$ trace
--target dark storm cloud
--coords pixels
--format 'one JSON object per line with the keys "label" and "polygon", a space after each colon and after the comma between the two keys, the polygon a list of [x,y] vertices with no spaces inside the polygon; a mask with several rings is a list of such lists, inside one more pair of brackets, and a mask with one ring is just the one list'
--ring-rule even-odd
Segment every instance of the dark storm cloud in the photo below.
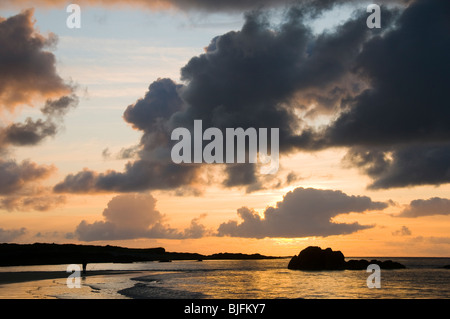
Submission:
{"label": "dark storm cloud", "polygon": [[173,163],[170,157],[170,137],[171,127],[168,122],[172,114],[183,109],[182,101],[178,95],[178,90],[182,87],[169,79],[159,79],[150,85],[149,90],[144,98],[140,99],[128,107],[124,113],[124,119],[135,128],[143,132],[139,146],[132,148],[132,153],[139,158],[126,164],[124,172],[108,171],[104,173],[99,173],[86,169],[78,173],[69,175],[60,183],[53,188],[57,192],[72,192],[76,193],[110,191],[129,192],[153,189],[174,189],[181,186],[194,184],[200,181],[199,173],[200,167],[195,165],[181,165]]}
{"label": "dark storm cloud", "polygon": [[396,21],[395,26],[379,37],[374,37],[365,42],[351,69],[354,74],[368,82],[369,87],[359,94],[349,96],[341,100],[344,111],[322,131],[304,130],[298,139],[302,148],[310,149],[340,146],[351,147],[344,161],[354,165],[373,178],[373,182],[369,187],[373,189],[422,185],[437,185],[450,182],[450,146],[450,109],[447,102],[448,83],[450,83],[450,65],[447,60],[450,53],[450,35],[449,31],[450,12],[450,2],[436,0],[424,1],[420,0],[413,3],[405,9]]}
{"label": "dark storm cloud", "polygon": [[128,106],[124,113],[124,117],[125,121],[131,124],[134,128],[150,133],[158,129],[163,130],[165,129],[164,125],[174,113],[182,110],[183,106],[183,102],[178,93],[183,86],[175,83],[171,79],[163,78],[151,83],[145,96],[137,101],[132,105]]}
{"label": "dark storm cloud", "polygon": [[203,237],[207,232],[206,228],[199,223],[199,218],[192,220],[190,226],[182,232],[163,223],[165,218],[156,208],[156,200],[153,196],[145,194],[126,194],[116,196],[109,202],[103,213],[104,220],[90,223],[83,220],[77,227],[75,231],[76,237],[83,241],[110,240],[117,240],[141,238],[160,238],[175,239],[198,238]]}
{"label": "dark storm cloud", "polygon": [[399,214],[394,216],[399,217],[411,217],[411,218],[424,216],[443,215],[450,215],[450,200],[444,198],[434,197],[426,200],[422,199],[412,200],[409,205]]}
{"label": "dark storm cloud", "polygon": [[450,109],[447,102],[448,96],[448,84],[450,80],[450,65],[447,60],[450,53],[450,36],[449,31],[450,5],[448,1],[432,0],[428,1],[418,1],[405,10],[397,22],[397,28],[381,37],[375,37],[364,44],[363,51],[357,56],[355,68],[358,73],[370,81],[371,88],[347,102],[351,107],[349,111],[341,115],[326,131],[326,136],[333,145],[390,145],[398,143],[424,141],[448,141],[450,137]]}
{"label": "dark storm cloud", "polygon": [[370,148],[354,148],[349,151],[344,159],[346,163],[348,163],[361,169],[361,171],[373,178],[373,182],[368,187],[372,189],[385,189],[389,188],[422,185],[438,185],[450,182],[450,143],[415,144],[411,143],[393,147],[388,147],[380,149],[376,147]]}
{"label": "dark storm cloud", "polygon": [[[227,33],[213,39],[204,54],[193,58],[180,70],[184,84],[178,84],[169,79],[159,79],[151,84],[145,96],[129,106],[124,113],[124,119],[142,133],[137,160],[128,164],[123,173],[115,172],[99,173],[88,171],[72,174],[54,188],[57,192],[102,191],[132,191],[157,188],[166,189],[197,183],[202,165],[174,165],[170,157],[170,151],[173,144],[169,137],[175,127],[192,128],[195,119],[203,120],[203,127],[216,127],[220,129],[241,127],[280,128],[280,152],[291,152],[299,143],[297,132],[301,127],[301,120],[294,114],[294,107],[289,106],[295,94],[311,88],[326,89],[331,86],[339,92],[339,82],[346,74],[361,45],[370,34],[365,25],[365,11],[337,28],[335,32],[328,32],[316,37],[305,23],[305,10],[299,7],[293,7],[286,14],[285,21],[273,27],[264,12],[256,11],[246,15],[246,21],[241,31]],[[224,185],[230,187],[251,183],[255,185],[259,182],[253,165],[226,167]]]}
{"label": "dark storm cloud", "polygon": [[[192,128],[194,120],[201,119],[204,127],[280,128],[280,155],[301,150],[310,151],[338,146],[350,148],[344,162],[360,169],[374,179],[371,189],[445,183],[449,181],[448,141],[450,137],[450,110],[446,105],[446,90],[450,75],[450,66],[447,62],[450,51],[450,36],[448,32],[449,3],[435,0],[426,1],[418,0],[402,10],[383,7],[382,14],[383,28],[379,30],[366,28],[366,10],[356,10],[352,17],[335,28],[316,35],[308,26],[311,17],[331,7],[330,1],[304,3],[290,8],[280,24],[272,26],[268,14],[260,10],[246,14],[245,24],[240,31],[233,31],[214,38],[202,54],[191,59],[181,70],[182,85],[168,79],[159,79],[150,85],[148,93],[125,110],[124,119],[142,133],[136,160],[127,164],[124,172],[97,173],[89,170],[70,175],[54,189],[59,192],[118,191],[133,191],[147,189],[168,189],[196,184],[203,169],[202,165],[173,165],[170,158],[170,132],[177,127]],[[249,185],[251,189],[262,189],[262,182],[254,165],[226,166],[223,186],[230,187]],[[310,127],[306,117],[297,115],[306,110],[308,114],[335,113],[334,120],[322,129]],[[316,106],[304,109],[313,102]]]}
{"label": "dark storm cloud", "polygon": [[241,186],[253,184],[257,182],[256,173],[256,165],[244,163],[245,164],[230,164],[225,167],[225,172],[227,173],[227,177],[224,181],[223,184],[228,187]]}
{"label": "dark storm cloud", "polygon": [[33,10],[26,10],[21,13],[6,19],[0,17],[0,109],[13,110],[17,105],[24,104],[33,104],[33,99],[43,99],[52,98],[71,93],[74,89],[69,85],[57,74],[55,56],[50,52],[46,50],[55,46],[57,39],[56,35],[51,33],[46,37],[38,33],[34,27],[33,14]]}
{"label": "dark storm cloud", "polygon": [[331,220],[336,216],[353,212],[358,213],[374,210],[382,210],[389,206],[385,203],[372,201],[369,197],[361,196],[349,196],[340,191],[298,188],[284,195],[283,200],[277,203],[276,207],[270,207],[265,210],[262,217],[255,211],[245,207],[239,208],[238,213],[243,222],[231,221],[221,224],[218,229],[218,236],[249,237],[249,238],[282,237],[289,238],[315,236],[328,236],[351,233],[374,226],[368,225],[361,225],[357,223],[338,223]]}
{"label": "dark storm cloud", "polygon": [[281,25],[271,26],[268,19],[262,12],[254,12],[247,14],[245,23],[241,31],[228,33],[213,39],[205,54],[192,58],[181,70],[182,79],[188,83],[180,94],[189,106],[183,114],[178,114],[173,118],[177,123],[188,125],[195,118],[202,119],[206,126],[223,127],[280,127],[280,148],[286,151],[291,149],[301,123],[298,117],[293,113],[294,109],[290,104],[295,94],[313,88],[320,90],[331,86],[336,87],[342,77],[346,75],[362,44],[369,34],[365,25],[365,14],[360,14],[337,28],[335,32],[328,32],[315,36],[305,22],[304,11],[294,6],[286,15],[285,20]]}
{"label": "dark storm cloud", "polygon": [[436,145],[414,145],[406,147],[401,147],[393,152],[392,156],[392,160],[389,165],[381,174],[377,175],[373,182],[369,187],[373,189],[422,185],[438,185],[450,182],[450,144]]}

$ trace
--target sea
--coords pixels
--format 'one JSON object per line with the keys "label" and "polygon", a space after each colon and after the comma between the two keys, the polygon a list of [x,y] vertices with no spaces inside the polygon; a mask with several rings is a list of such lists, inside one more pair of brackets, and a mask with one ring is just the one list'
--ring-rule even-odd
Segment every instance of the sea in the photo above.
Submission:
{"label": "sea", "polygon": [[[287,270],[289,258],[254,260],[220,260],[122,263],[100,263],[88,264],[87,271],[103,273],[95,276],[81,276],[80,288],[68,288],[67,278],[49,279],[6,284],[0,284],[0,299],[7,299],[227,299],[290,299],[294,298],[307,299],[450,299],[450,270],[442,267],[450,264],[450,258],[395,258],[365,257],[362,259],[392,260],[404,264],[407,269],[380,270],[380,286],[369,288],[368,279],[371,274],[365,270],[311,271]],[[0,267],[0,272],[66,271],[68,265],[42,265],[40,266]],[[359,256],[345,259],[360,259]]]}

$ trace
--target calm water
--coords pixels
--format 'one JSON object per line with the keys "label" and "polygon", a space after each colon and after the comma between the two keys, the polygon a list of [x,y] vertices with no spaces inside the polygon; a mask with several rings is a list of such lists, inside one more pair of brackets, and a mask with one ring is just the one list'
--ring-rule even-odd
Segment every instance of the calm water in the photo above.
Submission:
{"label": "calm water", "polygon": [[[450,258],[389,258],[406,265],[409,269],[381,271],[381,289],[368,289],[366,281],[370,274],[365,271],[329,271],[311,272],[287,270],[288,259],[254,260],[179,261],[168,263],[149,262],[125,264],[88,264],[88,270],[133,270],[138,272],[115,275],[89,276],[82,279],[82,287],[78,289],[69,289],[66,285],[66,279],[55,279],[21,283],[0,285],[0,298],[100,298],[104,299],[119,298],[191,298],[242,299],[311,298],[348,298],[352,299],[367,298],[409,298],[446,299],[450,298],[450,270],[439,268],[450,263]],[[0,271],[65,271],[66,265],[48,266],[0,267]]]}

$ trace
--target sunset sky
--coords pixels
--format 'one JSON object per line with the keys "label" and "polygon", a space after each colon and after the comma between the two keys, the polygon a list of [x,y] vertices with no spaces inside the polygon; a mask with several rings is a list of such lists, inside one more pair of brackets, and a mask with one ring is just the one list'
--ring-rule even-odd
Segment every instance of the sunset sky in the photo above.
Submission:
{"label": "sunset sky", "polygon": [[[38,242],[71,243],[136,247],[163,247],[168,251],[204,253],[235,252],[290,256],[311,245],[342,251],[347,256],[450,256],[450,105],[447,94],[450,87],[450,2],[437,0],[381,1],[381,29],[367,28],[367,1],[339,0],[282,1],[134,0],[73,0],[81,7],[81,29],[66,27],[68,0],[0,1],[0,242],[31,243]],[[202,119],[204,128],[280,128],[280,168],[276,174],[260,175],[257,164],[175,164],[171,159],[171,131],[178,127],[190,127],[196,119]]]}

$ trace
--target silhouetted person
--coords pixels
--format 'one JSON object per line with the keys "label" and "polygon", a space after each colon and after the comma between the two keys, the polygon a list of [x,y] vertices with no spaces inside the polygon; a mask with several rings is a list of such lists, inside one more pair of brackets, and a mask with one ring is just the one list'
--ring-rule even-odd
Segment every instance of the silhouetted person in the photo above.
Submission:
{"label": "silhouetted person", "polygon": [[86,274],[86,271],[87,263],[84,259],[82,263],[83,270],[83,274]]}

